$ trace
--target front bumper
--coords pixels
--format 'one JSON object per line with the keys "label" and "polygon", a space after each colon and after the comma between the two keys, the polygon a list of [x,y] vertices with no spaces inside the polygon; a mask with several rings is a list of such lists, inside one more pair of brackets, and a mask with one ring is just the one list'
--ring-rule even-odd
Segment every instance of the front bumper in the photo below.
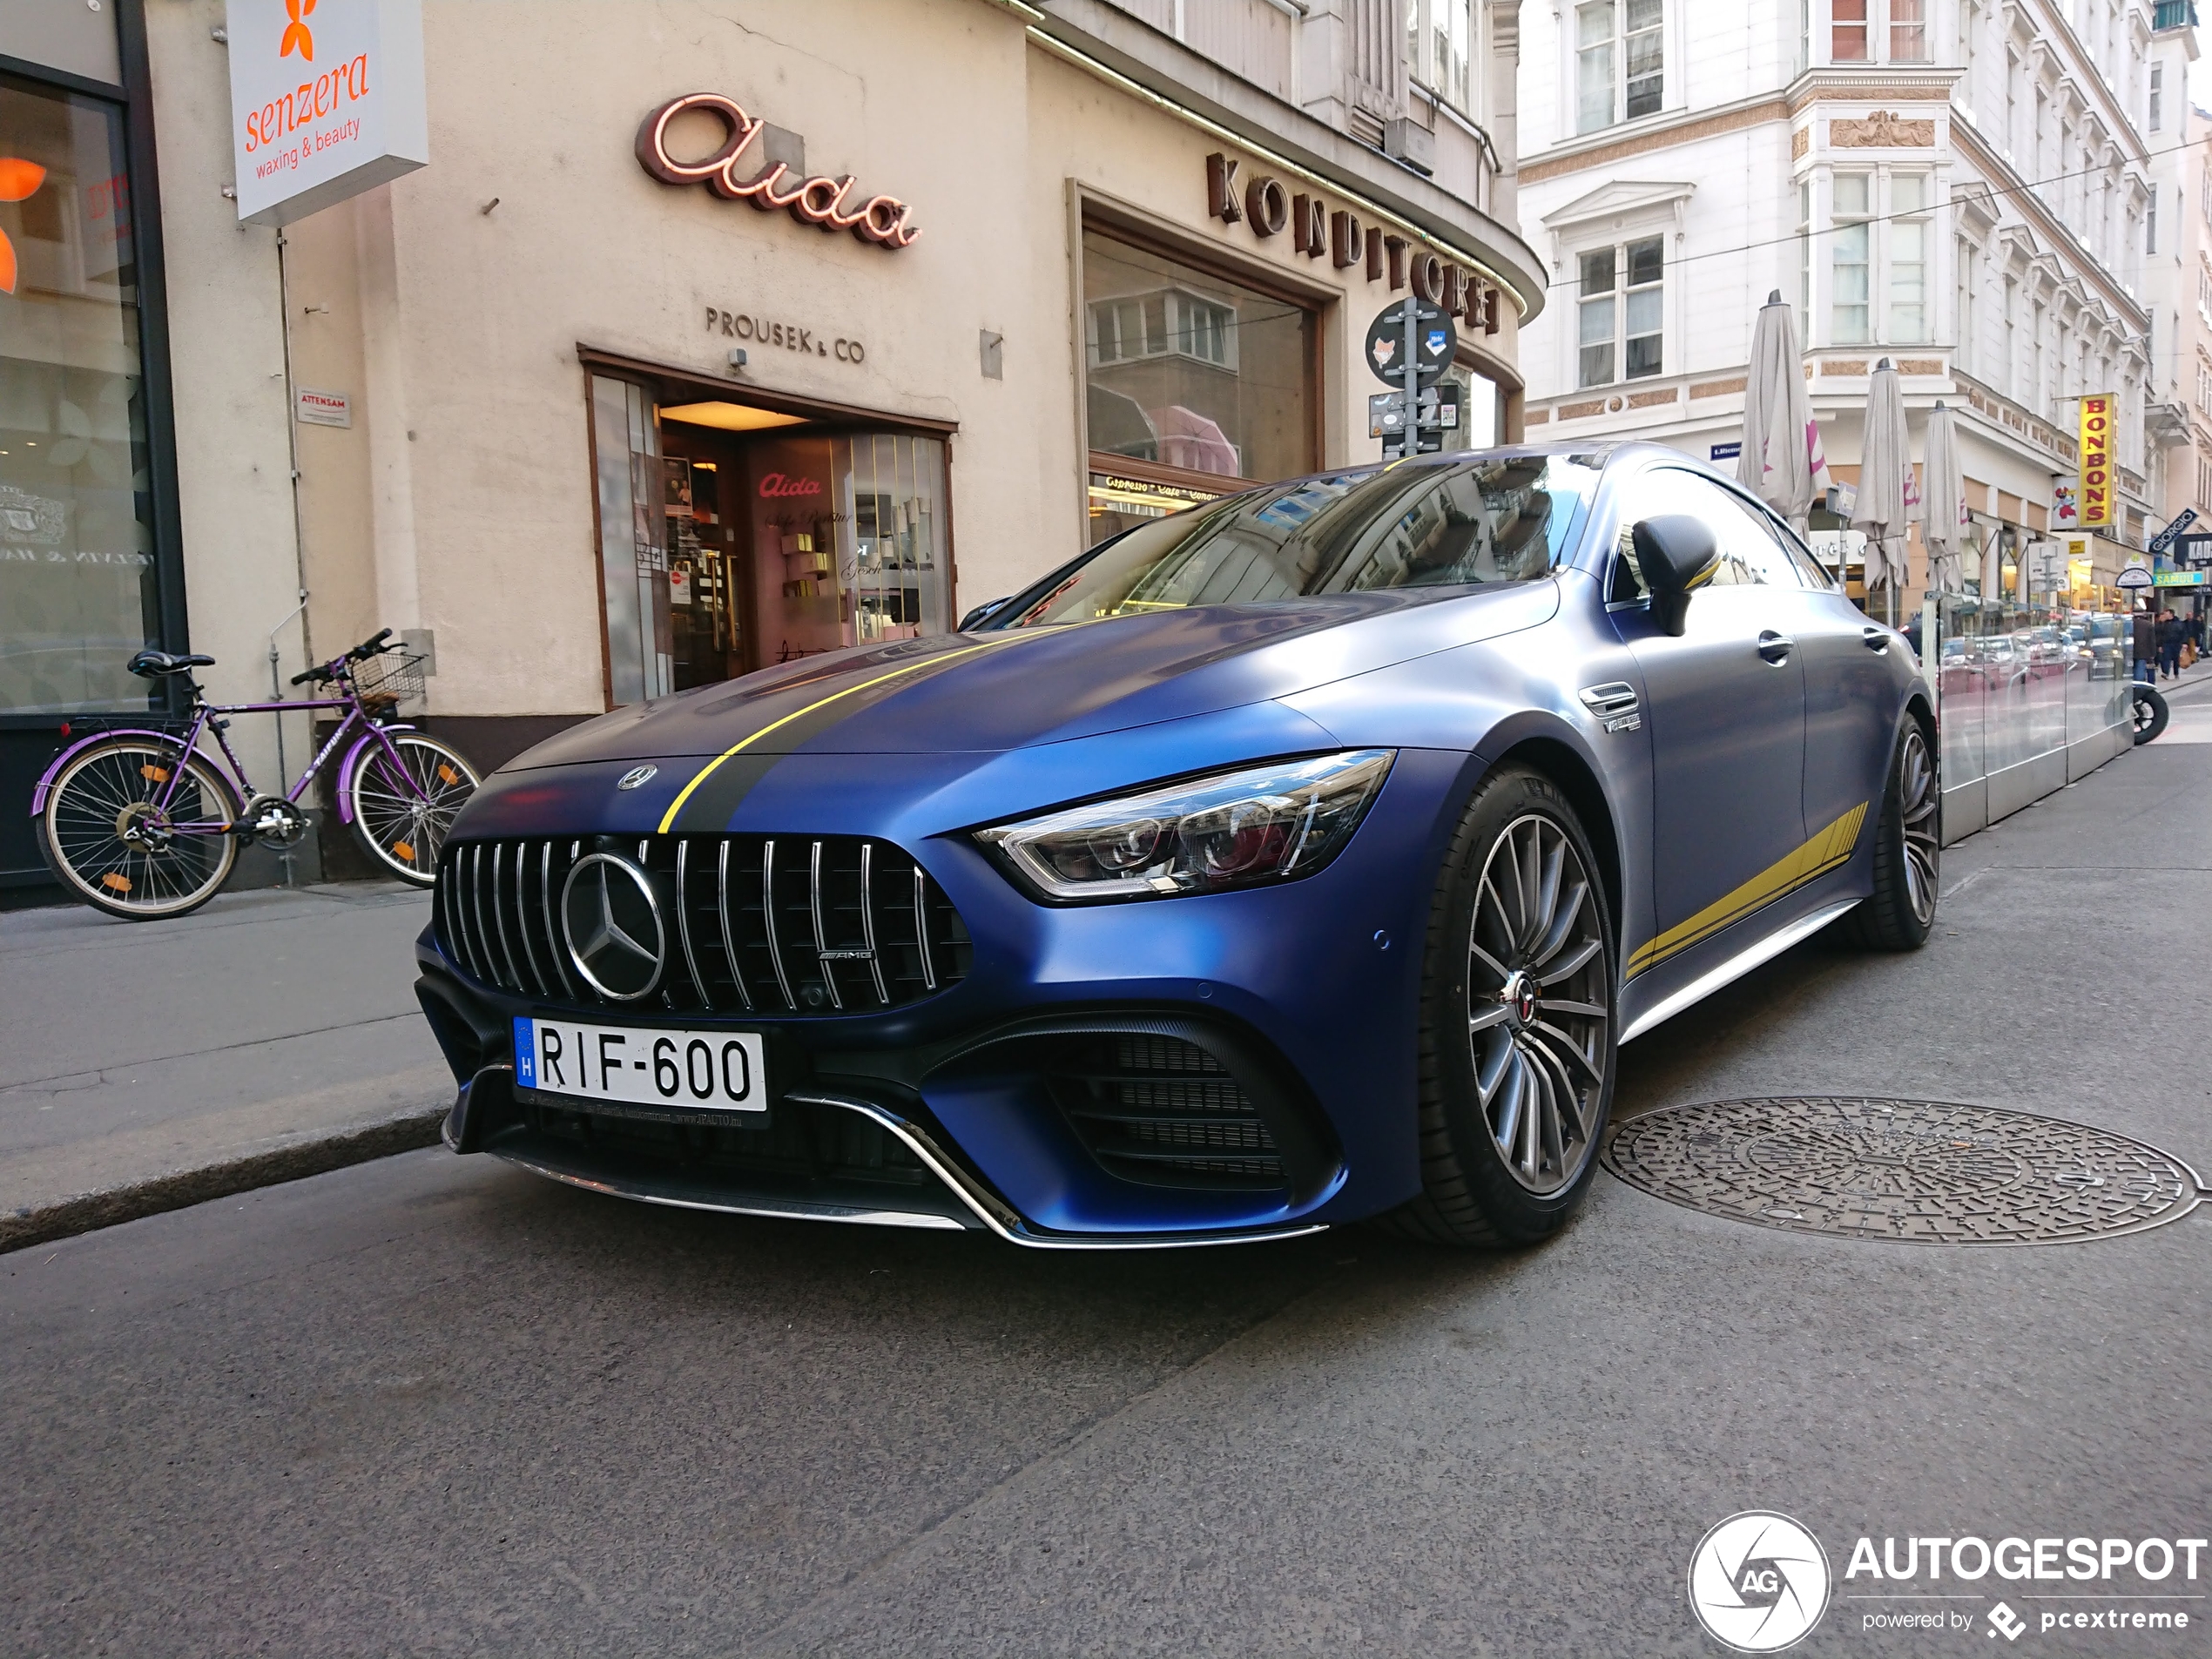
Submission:
{"label": "front bumper", "polygon": [[[633,1011],[585,1006],[476,977],[431,929],[420,942],[418,995],[462,1088],[446,1135],[457,1151],[486,1150],[563,1182],[648,1201],[746,1213],[988,1231],[1022,1244],[1083,1247],[1231,1242],[1304,1232],[1390,1209],[1419,1190],[1414,1028],[1420,947],[1440,846],[1431,844],[1465,758],[1406,752],[1353,842],[1329,867],[1304,880],[1251,891],[1116,906],[1047,907],[1019,894],[965,837],[937,837],[911,849],[958,910],[974,942],[972,968],[951,989],[882,1011],[770,1016],[639,1003]],[[699,1115],[604,1105],[517,1087],[510,1034],[518,1015],[678,1029],[723,1025],[763,1034],[773,1089],[769,1124],[741,1130]]]}

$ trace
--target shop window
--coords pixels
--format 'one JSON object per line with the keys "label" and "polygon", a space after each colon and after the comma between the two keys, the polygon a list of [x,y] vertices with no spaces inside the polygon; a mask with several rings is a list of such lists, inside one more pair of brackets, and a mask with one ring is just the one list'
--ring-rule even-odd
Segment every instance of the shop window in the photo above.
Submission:
{"label": "shop window", "polygon": [[0,75],[0,714],[55,713],[147,705],[146,685],[125,671],[128,657],[158,637],[158,593],[145,384],[141,364],[139,280],[132,240],[121,110],[89,97]]}
{"label": "shop window", "polygon": [[674,690],[674,659],[666,536],[668,480],[661,462],[658,425],[651,397],[644,388],[626,381],[595,374],[591,382],[601,564],[607,641],[608,690],[611,706],[664,697]]}
{"label": "shop window", "polygon": [[1315,311],[1312,307],[1261,291],[1100,230],[1086,229],[1082,238],[1087,415],[1090,448],[1092,540],[1101,539],[1143,519],[1258,481],[1300,475],[1318,467]]}

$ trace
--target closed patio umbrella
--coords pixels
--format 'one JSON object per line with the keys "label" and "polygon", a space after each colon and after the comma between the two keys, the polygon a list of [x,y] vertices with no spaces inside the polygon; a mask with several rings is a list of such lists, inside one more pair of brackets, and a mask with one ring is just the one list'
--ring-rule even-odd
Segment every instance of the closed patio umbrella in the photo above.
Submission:
{"label": "closed patio umbrella", "polygon": [[1811,505],[1831,483],[1804,382],[1803,361],[1791,310],[1776,289],[1757,318],[1746,381],[1743,438],[1738,459],[1738,481],[1803,531],[1807,528]]}
{"label": "closed patio umbrella", "polygon": [[1865,428],[1861,474],[1851,524],[1867,534],[1865,585],[1870,594],[1878,585],[1887,590],[1889,621],[1896,623],[1897,590],[1906,578],[1905,539],[1908,516],[1914,500],[1905,411],[1896,372],[1889,358],[1879,361],[1871,379]]}
{"label": "closed patio umbrella", "polygon": [[1959,460],[1953,413],[1939,400],[1930,415],[1924,442],[1923,538],[1928,550],[1932,585],[1944,591],[1958,591],[1963,584],[1959,561],[1970,518]]}

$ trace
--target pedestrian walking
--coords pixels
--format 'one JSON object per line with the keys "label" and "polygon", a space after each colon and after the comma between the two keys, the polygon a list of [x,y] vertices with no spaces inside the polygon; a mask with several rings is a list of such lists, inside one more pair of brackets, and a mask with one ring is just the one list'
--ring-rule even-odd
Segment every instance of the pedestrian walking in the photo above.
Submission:
{"label": "pedestrian walking", "polygon": [[2156,670],[2155,619],[2148,611],[2138,610],[2130,617],[2131,654],[2135,680],[2148,684],[2155,681]]}
{"label": "pedestrian walking", "polygon": [[2178,613],[2169,610],[2161,615],[2157,626],[2156,637],[2161,672],[2169,679],[2178,678],[2181,666],[2180,660],[2185,630]]}

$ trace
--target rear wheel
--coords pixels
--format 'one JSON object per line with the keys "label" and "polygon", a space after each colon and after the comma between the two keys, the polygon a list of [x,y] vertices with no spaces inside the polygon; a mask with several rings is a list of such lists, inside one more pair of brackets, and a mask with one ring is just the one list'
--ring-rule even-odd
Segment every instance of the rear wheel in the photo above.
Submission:
{"label": "rear wheel", "polygon": [[1515,767],[1492,775],[1474,795],[1454,838],[1433,900],[1424,969],[1420,1038],[1420,1124],[1424,1191],[1387,1220],[1399,1234],[1445,1244],[1502,1246],[1535,1242],[1559,1230],[1586,1193],[1609,1109],[1615,1079],[1616,946],[1595,860],[1575,811],[1549,779]]}
{"label": "rear wheel", "polygon": [[[111,915],[133,921],[179,916],[197,908],[220,889],[235,863],[238,843],[226,830],[239,813],[233,792],[211,765],[179,745],[154,738],[118,738],[95,745],[71,759],[55,781],[40,819],[40,844],[49,867],[71,896]],[[176,787],[160,801],[173,777]]]}
{"label": "rear wheel", "polygon": [[1876,833],[1873,894],[1851,912],[1842,925],[1852,941],[1868,949],[1918,950],[1930,935],[1937,901],[1940,862],[1940,795],[1939,777],[1926,737],[1917,721],[1908,718],[1896,746]]}
{"label": "rear wheel", "polygon": [[397,760],[374,744],[358,765],[350,786],[351,810],[357,835],[376,862],[399,878],[425,887],[434,883],[439,852],[455,817],[482,781],[472,765],[455,750],[435,738],[415,733],[388,734]]}

